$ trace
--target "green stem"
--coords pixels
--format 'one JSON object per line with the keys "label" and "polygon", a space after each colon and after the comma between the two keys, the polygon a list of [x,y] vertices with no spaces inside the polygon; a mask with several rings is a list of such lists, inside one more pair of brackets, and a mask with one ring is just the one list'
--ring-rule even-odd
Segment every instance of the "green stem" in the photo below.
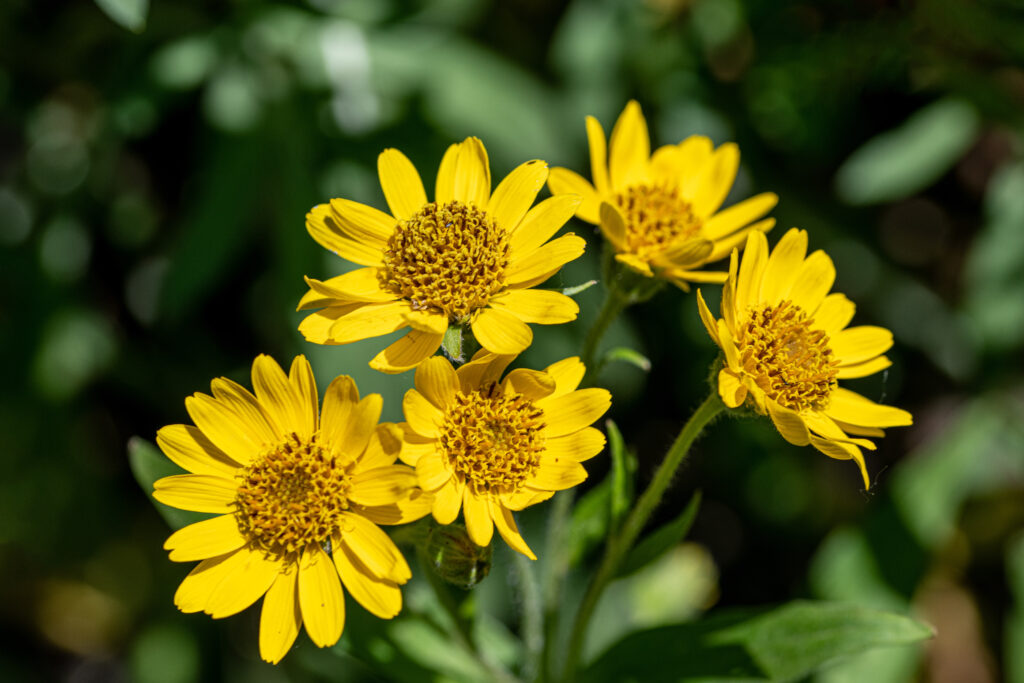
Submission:
{"label": "green stem", "polygon": [[585,338],[581,354],[581,358],[586,368],[586,376],[595,378],[600,368],[600,363],[597,359],[597,354],[600,343],[604,335],[611,324],[629,304],[627,297],[610,281],[606,281],[605,298],[597,318],[589,329]]}
{"label": "green stem", "polygon": [[555,495],[550,512],[544,559],[544,570],[541,589],[544,608],[543,630],[544,638],[539,672],[542,680],[553,682],[555,669],[554,653],[557,649],[559,630],[559,619],[562,613],[562,586],[568,570],[569,558],[567,538],[568,521],[575,495],[572,489],[559,492]]}
{"label": "green stem", "polygon": [[515,564],[518,575],[522,601],[522,617],[521,630],[526,651],[525,663],[521,675],[526,680],[531,680],[540,669],[544,642],[542,628],[543,612],[541,595],[532,561],[520,553],[514,552]]}
{"label": "green stem", "polygon": [[603,591],[609,582],[613,580],[623,560],[637,539],[665,492],[694,441],[701,432],[725,407],[715,390],[708,397],[687,421],[656,471],[650,483],[638,500],[617,535],[609,538],[602,560],[588,587],[575,618],[566,658],[564,681],[570,683],[574,680],[581,656],[589,623]]}
{"label": "green stem", "polygon": [[454,625],[453,634],[458,645],[487,672],[491,680],[498,681],[502,683],[519,683],[517,679],[477,649],[472,633],[472,622],[461,614],[457,603],[453,596],[450,588],[433,569],[429,559],[421,547],[418,552],[421,567],[438,601]]}

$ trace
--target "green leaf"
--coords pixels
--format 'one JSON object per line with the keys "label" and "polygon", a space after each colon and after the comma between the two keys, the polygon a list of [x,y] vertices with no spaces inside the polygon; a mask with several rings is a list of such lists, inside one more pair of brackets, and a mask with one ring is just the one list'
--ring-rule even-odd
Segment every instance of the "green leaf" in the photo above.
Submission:
{"label": "green leaf", "polygon": [[113,21],[119,25],[136,33],[140,33],[145,27],[148,10],[149,0],[95,0],[97,6]]}
{"label": "green leaf", "polygon": [[601,543],[608,536],[612,484],[610,476],[606,478],[580,498],[573,508],[568,537],[569,549],[569,566],[577,566],[591,549]]}
{"label": "green leaf", "polygon": [[638,352],[627,347],[615,347],[606,352],[604,355],[603,363],[615,361],[620,361],[628,363],[637,367],[645,372],[649,372],[651,368],[651,363],[649,359]]}
{"label": "green leaf", "polygon": [[130,467],[135,478],[142,489],[171,528],[175,530],[210,517],[209,514],[182,510],[165,505],[152,498],[154,482],[163,477],[186,473],[182,469],[167,458],[149,441],[136,436],[129,439],[127,447]]}
{"label": "green leaf", "polygon": [[645,567],[656,560],[668,550],[681,542],[689,531],[697,515],[701,499],[701,494],[698,490],[692,497],[690,501],[680,515],[644,538],[630,553],[618,571],[618,576],[627,576]]}
{"label": "green leaf", "polygon": [[591,663],[581,679],[593,683],[603,681],[640,680],[652,683],[705,680],[755,680],[788,681],[800,679],[841,658],[859,655],[877,648],[908,645],[931,638],[934,634],[931,628],[904,615],[845,604],[797,601],[769,609],[728,611],[700,621],[657,628],[632,634],[619,641]]}
{"label": "green leaf", "polygon": [[562,289],[562,294],[569,296],[573,296],[584,291],[597,284],[598,280],[592,279],[579,285]]}
{"label": "green leaf", "polygon": [[614,422],[610,419],[605,422],[607,431],[612,462],[612,483],[610,495],[611,519],[612,527],[615,528],[628,511],[633,501],[634,491],[633,473],[635,469],[635,457],[627,450],[621,433]]}
{"label": "green leaf", "polygon": [[953,99],[944,99],[927,106],[917,112],[898,128],[878,135],[851,154],[837,172],[836,181],[837,192],[843,200],[851,204],[873,204],[907,197],[929,186],[941,177],[966,151],[976,137],[979,126],[979,117],[973,106],[965,101]]}

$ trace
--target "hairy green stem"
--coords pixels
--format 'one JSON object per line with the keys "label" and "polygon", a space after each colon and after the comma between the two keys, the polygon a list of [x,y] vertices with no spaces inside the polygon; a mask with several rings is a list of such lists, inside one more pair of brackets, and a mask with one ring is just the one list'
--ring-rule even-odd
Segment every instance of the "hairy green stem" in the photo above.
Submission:
{"label": "hairy green stem", "polygon": [[540,671],[544,643],[542,627],[543,619],[543,611],[541,594],[532,560],[515,551],[515,566],[518,574],[522,605],[522,614],[521,631],[526,652],[525,662],[521,674],[523,679],[530,680]]}
{"label": "hairy green stem", "polygon": [[559,492],[555,495],[549,517],[544,559],[544,569],[541,588],[544,608],[543,630],[544,638],[541,665],[538,671],[541,680],[550,681],[555,679],[556,664],[554,660],[559,632],[559,618],[562,613],[562,587],[568,570],[569,558],[567,538],[568,522],[575,496],[572,489]]}
{"label": "hairy green stem", "polygon": [[566,657],[563,680],[570,683],[574,680],[581,656],[589,623],[604,589],[615,576],[619,568],[657,506],[694,441],[701,432],[725,407],[716,391],[712,391],[683,427],[662,461],[648,486],[636,503],[617,534],[609,538],[601,563],[591,580],[575,618]]}
{"label": "hairy green stem", "polygon": [[586,368],[586,374],[588,378],[596,377],[601,364],[597,358],[597,354],[602,338],[611,324],[629,304],[628,298],[611,282],[606,282],[606,291],[605,298],[597,318],[591,326],[585,338],[581,354],[581,358]]}

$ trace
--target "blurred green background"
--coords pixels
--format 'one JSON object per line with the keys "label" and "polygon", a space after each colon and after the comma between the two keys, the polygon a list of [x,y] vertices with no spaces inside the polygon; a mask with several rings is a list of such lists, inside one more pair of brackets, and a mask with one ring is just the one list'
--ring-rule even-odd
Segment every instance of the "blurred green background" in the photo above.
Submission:
{"label": "blurred green background", "polygon": [[[411,623],[363,646],[352,642],[370,620],[351,602],[341,664],[305,640],[276,670],[257,659],[257,610],[222,622],[176,612],[170,597],[190,567],[169,562],[160,547],[169,529],[133,480],[125,453],[129,439],[187,419],[182,399],[222,374],[244,381],[255,354],[308,355],[322,385],[341,372],[385,396],[385,418],[400,419],[400,397],[413,378],[379,376],[366,367],[382,340],[330,348],[307,345],[296,332],[303,273],[326,279],[346,267],[307,237],[302,216],[314,204],[339,195],[384,207],[374,169],[383,147],[402,148],[420,168],[429,186],[445,146],[472,134],[485,140],[496,178],[535,156],[589,174],[582,118],[594,113],[608,130],[629,97],[641,101],[657,145],[698,133],[739,143],[744,164],[730,201],[768,189],[780,195],[777,233],[796,224],[837,261],[839,289],[859,303],[857,323],[889,326],[896,334],[893,369],[854,386],[870,398],[912,409],[916,426],[892,430],[868,461],[875,485],[865,494],[855,467],[785,443],[766,420],[718,422],[701,442],[660,514],[673,517],[698,486],[705,499],[689,543],[640,583],[618,585],[608,603],[626,606],[597,628],[596,643],[611,643],[625,626],[680,621],[714,605],[757,605],[804,597],[841,600],[912,613],[935,625],[939,636],[924,649],[882,650],[828,669],[821,681],[1024,681],[1024,7],[1014,0],[797,2],[788,0],[396,1],[124,0],[67,3],[6,0],[0,7],[0,436],[0,669],[5,680],[182,682],[387,679],[375,662],[404,661],[458,675],[458,662],[431,662],[439,650]],[[614,328],[609,343],[631,345],[652,359],[653,373],[616,364],[603,377],[616,396],[612,414],[637,453],[641,483],[703,394],[714,347],[699,325],[693,296],[667,289]],[[596,286],[580,295],[581,321],[538,331],[524,363],[537,368],[574,352],[602,297]],[[495,596],[494,632],[517,625],[506,551],[480,589]],[[575,221],[569,228],[589,238],[588,255],[556,276],[551,286],[571,286],[596,276],[600,242],[592,227]],[[544,510],[523,516],[528,536],[538,542]],[[589,463],[594,483],[608,470],[606,456]]]}

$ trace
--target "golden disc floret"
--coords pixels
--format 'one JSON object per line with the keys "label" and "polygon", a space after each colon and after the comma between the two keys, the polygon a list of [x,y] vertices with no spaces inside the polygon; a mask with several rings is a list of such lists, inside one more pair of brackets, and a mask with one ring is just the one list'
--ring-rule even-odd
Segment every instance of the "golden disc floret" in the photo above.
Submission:
{"label": "golden disc floret", "polygon": [[615,196],[616,202],[623,215],[626,228],[626,243],[629,251],[646,260],[662,252],[674,243],[697,236],[701,227],[701,221],[694,215],[690,203],[682,198],[678,189],[673,183],[658,184],[642,184],[630,186]]}
{"label": "golden disc floret", "polygon": [[490,383],[479,390],[468,393],[458,393],[446,412],[439,441],[443,452],[453,470],[464,478],[477,494],[515,492],[537,470],[544,447],[544,440],[541,431],[544,426],[542,410],[519,393],[505,395],[496,383]]}
{"label": "golden disc floret", "polygon": [[412,302],[414,309],[442,312],[453,322],[461,321],[474,311],[487,305],[492,294],[502,287],[504,273],[509,261],[508,233],[484,212],[474,206],[457,201],[451,201],[443,204],[428,203],[408,220],[400,221],[387,243],[379,276],[382,287]]}
{"label": "golden disc floret", "polygon": [[346,497],[351,485],[348,470],[319,443],[315,434],[306,441],[293,432],[288,439],[269,448],[239,473],[240,480],[236,500],[239,529],[252,546],[275,556],[291,555],[312,544],[323,545],[339,527],[342,514],[350,508]]}
{"label": "golden disc floret", "polygon": [[839,362],[835,357],[829,345],[829,337],[825,332],[811,327],[812,319],[798,306],[787,300],[775,305],[764,305],[751,311],[746,321],[740,326],[736,340],[740,364],[767,396],[783,406],[799,412],[807,408],[819,410],[827,406],[832,392],[835,388]]}

